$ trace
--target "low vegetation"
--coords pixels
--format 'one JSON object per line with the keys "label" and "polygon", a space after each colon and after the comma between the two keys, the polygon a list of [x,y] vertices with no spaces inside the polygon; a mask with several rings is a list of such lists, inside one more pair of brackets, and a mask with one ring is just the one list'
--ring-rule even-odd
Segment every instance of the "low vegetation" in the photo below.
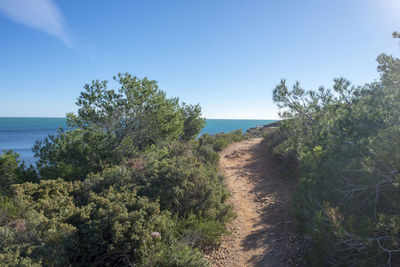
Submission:
{"label": "low vegetation", "polygon": [[295,198],[295,215],[299,228],[310,242],[306,257],[311,266],[359,266],[400,265],[400,87],[400,59],[383,54],[378,57],[379,80],[359,87],[342,78],[335,79],[331,90],[323,87],[315,91],[303,89],[298,82],[289,88],[284,79],[274,90],[273,97],[284,120],[274,127],[256,130],[245,135],[239,130],[227,134],[205,135],[197,138],[205,123],[198,105],[181,104],[177,98],[168,98],[154,80],[140,79],[129,74],[120,74],[114,78],[120,89],[109,89],[107,81],[95,81],[87,85],[77,100],[78,112],[67,116],[68,129],[59,129],[58,133],[36,143],[33,149],[38,160],[36,168],[27,168],[12,151],[5,151],[0,157],[0,266],[206,266],[210,264],[201,252],[218,243],[225,231],[224,224],[234,216],[231,206],[226,203],[229,196],[222,176],[218,171],[218,152],[230,144],[252,136],[262,135],[282,168],[281,175],[301,180]]}
{"label": "low vegetation", "polygon": [[229,133],[223,133],[212,135],[207,134],[207,133],[201,136],[201,142],[206,146],[210,146],[213,150],[217,151],[221,151],[225,148],[230,144],[234,142],[238,142],[245,139],[246,138],[245,134],[243,134],[241,130],[236,130]]}
{"label": "low vegetation", "polygon": [[203,250],[218,243],[225,231],[224,224],[234,216],[232,209],[227,203],[228,193],[223,178],[218,171],[218,152],[230,143],[245,138],[240,131],[216,136],[204,135],[201,140],[195,140],[205,123],[199,106],[180,104],[177,98],[167,98],[154,81],[123,74],[114,78],[120,85],[119,91],[108,89],[107,81],[94,81],[86,86],[77,101],[79,109],[77,114],[68,114],[68,129],[59,129],[58,133],[36,143],[34,151],[38,160],[37,169],[27,168],[17,160],[19,156],[10,151],[0,156],[0,265],[5,266],[160,266],[205,266],[209,264],[202,254]]}
{"label": "low vegetation", "polygon": [[300,189],[295,197],[296,215],[300,228],[311,241],[311,248],[307,256],[311,264],[322,266],[367,266],[400,265],[400,247],[399,243],[400,229],[400,193],[399,189],[400,175],[400,59],[383,54],[378,57],[379,80],[362,86],[355,86],[343,78],[335,79],[332,89],[320,88],[316,91],[306,91],[296,82],[290,89],[284,80],[274,89],[274,100],[281,110],[281,115],[285,120],[280,128],[269,132],[265,138],[274,153],[279,159],[284,169],[290,169],[288,176],[301,178]]}

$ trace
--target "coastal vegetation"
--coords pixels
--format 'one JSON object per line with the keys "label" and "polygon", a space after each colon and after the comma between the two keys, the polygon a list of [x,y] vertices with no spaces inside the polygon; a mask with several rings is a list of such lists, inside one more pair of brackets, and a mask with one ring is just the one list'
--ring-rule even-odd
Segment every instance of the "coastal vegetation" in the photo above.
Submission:
{"label": "coastal vegetation", "polygon": [[230,144],[234,142],[238,142],[245,139],[246,135],[241,132],[243,131],[239,130],[236,130],[229,133],[224,133],[212,135],[208,134],[207,133],[201,136],[202,143],[206,146],[210,146],[213,150],[217,151],[221,151],[225,148]]}
{"label": "coastal vegetation", "polygon": [[[200,106],[181,103],[178,98],[168,98],[155,81],[125,73],[113,78],[119,90],[109,89],[109,82],[95,80],[85,86],[77,100],[78,112],[67,114],[68,127],[43,140],[38,140],[33,148],[37,161],[36,168],[26,166],[13,151],[5,151],[0,156],[0,266],[207,266],[211,264],[203,254],[219,244],[223,235],[227,233],[226,223],[235,217],[232,206],[227,203],[229,195],[224,179],[218,169],[220,152],[232,143],[253,137],[264,136],[264,144],[254,148],[262,138],[256,138],[225,155],[224,160],[228,161],[246,155],[251,162],[244,160],[231,178],[241,181],[235,188],[251,196],[246,201],[255,209],[248,209],[254,213],[264,204],[272,205],[280,201],[271,196],[278,192],[276,183],[268,184],[269,194],[260,195],[265,186],[260,180],[276,177],[256,174],[268,170],[275,174],[275,164],[280,177],[299,180],[293,203],[298,228],[304,235],[303,250],[309,266],[400,266],[400,89],[400,59],[382,53],[378,58],[379,80],[359,86],[353,85],[343,77],[335,79],[332,88],[303,89],[298,81],[289,87],[284,79],[273,91],[273,99],[279,108],[283,120],[267,126],[252,129],[245,134],[240,130],[212,135],[198,135],[205,124]],[[261,218],[280,213],[279,225],[291,223],[281,210],[273,213],[264,208]],[[251,176],[257,177],[257,188],[243,189]],[[255,168],[254,159],[272,161],[261,168]],[[295,188],[287,187],[285,199],[291,195]],[[273,228],[270,221],[267,228],[280,232],[284,226]],[[253,224],[246,230],[255,239]],[[265,229],[258,229],[258,235],[266,235]],[[264,145],[269,149],[274,156],[270,158]],[[287,216],[290,205],[285,205],[285,211]]]}
{"label": "coastal vegetation", "polygon": [[284,79],[273,91],[273,99],[280,109],[284,120],[281,127],[268,132],[265,139],[281,165],[287,177],[300,178],[300,184],[295,199],[295,214],[300,228],[305,234],[310,246],[307,257],[311,264],[322,266],[388,266],[400,264],[400,205],[399,183],[400,179],[400,59],[382,53],[377,59],[380,79],[359,87],[342,78],[335,79],[332,89],[321,87],[316,91],[303,89],[298,82],[289,87]]}
{"label": "coastal vegetation", "polygon": [[11,150],[0,155],[0,266],[126,266],[130,265],[149,266],[208,266],[202,251],[217,244],[225,231],[224,224],[234,216],[231,206],[227,204],[228,193],[222,176],[218,171],[218,151],[230,143],[244,138],[240,131],[229,134],[221,134],[216,137],[207,135],[195,140],[205,123],[199,105],[180,104],[178,98],[168,98],[164,92],[158,88],[156,81],[138,78],[129,74],[120,74],[113,79],[120,85],[118,90],[109,89],[106,81],[95,81],[87,85],[77,100],[78,113],[67,115],[68,129],[59,129],[58,133],[36,143],[33,149],[38,160],[36,168],[27,168]]}

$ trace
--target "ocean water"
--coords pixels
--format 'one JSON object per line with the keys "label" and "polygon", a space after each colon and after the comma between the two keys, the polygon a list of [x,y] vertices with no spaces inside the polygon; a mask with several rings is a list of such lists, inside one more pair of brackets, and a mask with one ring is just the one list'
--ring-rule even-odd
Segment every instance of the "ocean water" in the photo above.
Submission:
{"label": "ocean water", "polygon": [[[66,118],[4,118],[0,117],[0,152],[11,149],[20,154],[20,159],[24,161],[28,164],[35,164],[35,159],[32,150],[32,148],[37,140],[43,140],[50,134],[55,134],[58,128],[62,127],[66,128]],[[215,119],[207,119],[206,124],[201,133],[202,134],[206,133],[213,134],[223,132],[228,132],[239,129],[245,131],[249,128],[268,124],[274,122],[274,120],[237,120]]]}

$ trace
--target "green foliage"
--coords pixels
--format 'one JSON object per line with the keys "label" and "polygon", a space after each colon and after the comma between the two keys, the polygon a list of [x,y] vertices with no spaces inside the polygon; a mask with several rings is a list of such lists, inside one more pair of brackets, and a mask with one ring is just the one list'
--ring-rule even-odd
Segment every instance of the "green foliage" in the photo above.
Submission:
{"label": "green foliage", "polygon": [[180,231],[182,236],[182,242],[191,246],[195,247],[199,247],[213,245],[217,244],[221,240],[222,235],[226,233],[224,226],[220,221],[216,220],[206,220],[191,213],[187,218],[178,222],[178,231]]}
{"label": "green foliage", "polygon": [[212,135],[206,133],[200,137],[203,141],[202,141],[204,145],[208,145],[212,147],[215,151],[221,151],[225,148],[230,144],[236,142],[238,142],[245,139],[245,135],[243,134],[241,130],[236,130],[229,133],[224,133]]}
{"label": "green foliage", "polygon": [[[288,139],[287,131],[283,130],[284,125],[279,128],[277,128],[271,129],[265,133],[264,138],[264,142],[271,148],[276,148],[281,144]],[[275,149],[275,154],[279,154],[283,152]]]}
{"label": "green foliage", "polygon": [[165,146],[155,147],[151,148],[144,152],[138,157],[127,160],[124,165],[107,169],[102,174],[90,175],[86,181],[91,185],[90,189],[96,192],[112,185],[116,188],[127,186],[136,187],[138,195],[145,196],[154,201],[159,201],[161,209],[170,211],[179,218],[183,218],[193,214],[205,219],[217,220],[224,222],[232,217],[231,207],[225,203],[229,195],[224,183],[223,178],[218,172],[216,166],[204,163],[197,155],[195,143],[182,143],[178,141]]}
{"label": "green foliage", "polygon": [[182,113],[177,98],[167,98],[165,93],[159,89],[156,81],[149,80],[146,78],[140,79],[127,73],[119,75],[113,79],[120,84],[120,89],[116,91],[108,88],[107,81],[94,81],[90,84],[85,85],[85,91],[83,91],[77,101],[78,108],[78,115],[68,114],[68,126],[81,128],[104,133],[111,137],[109,146],[112,150],[116,149],[125,138],[131,138],[134,142],[135,146],[142,148],[155,143],[159,140],[166,140],[166,141],[178,139],[183,133],[183,126]]}
{"label": "green foliage", "polygon": [[172,142],[176,140],[190,141],[198,135],[206,121],[201,118],[201,109],[199,105],[179,105],[178,98],[167,98],[166,93],[159,89],[156,80],[140,79],[127,73],[119,75],[113,79],[121,86],[118,90],[108,89],[108,82],[95,80],[90,84],[85,85],[85,90],[77,100],[78,110],[77,114],[67,114],[67,123],[71,130],[65,131],[61,128],[56,135],[50,136],[45,141],[38,141],[34,148],[35,156],[39,158],[38,165],[39,173],[42,178],[50,179],[61,178],[68,180],[83,180],[89,172],[98,172],[104,167],[122,163],[125,158],[131,158],[152,145],[162,142]]}
{"label": "green foliage", "polygon": [[183,104],[182,109],[183,116],[184,120],[184,133],[182,137],[183,140],[188,141],[192,140],[197,137],[197,136],[201,131],[201,129],[205,126],[206,122],[205,119],[201,118],[201,107],[198,105],[189,105]]}
{"label": "green foliage", "polygon": [[17,218],[18,212],[17,208],[15,206],[9,198],[4,196],[0,196],[0,225],[7,223],[16,218]]}
{"label": "green foliage", "polygon": [[160,242],[157,238],[151,237],[151,233],[156,231],[161,233],[162,238],[167,234],[168,224],[171,223],[167,212],[160,212],[159,205],[155,202],[151,202],[146,198],[137,197],[134,191],[121,188],[117,191],[112,187],[99,194],[89,193],[88,201],[88,205],[81,207],[78,212],[68,219],[69,224],[76,228],[76,232],[66,240],[67,248],[68,262],[74,265],[88,266],[92,263],[100,265],[126,265],[143,262],[142,255],[143,251],[155,246],[155,243]]}
{"label": "green foliage", "polygon": [[0,266],[3,267],[17,266],[22,267],[38,267],[43,266],[41,262],[39,261],[33,261],[31,258],[22,256],[20,251],[19,249],[13,250],[7,248],[2,252],[4,253],[0,253]]}
{"label": "green foliage", "polygon": [[2,194],[7,195],[10,193],[10,187],[12,184],[21,183],[28,181],[36,181],[37,177],[36,173],[32,166],[30,168],[26,168],[24,163],[21,163],[19,159],[19,155],[10,150],[2,152],[4,154],[0,154],[0,197]]}
{"label": "green foliage", "polygon": [[247,138],[264,137],[269,134],[270,134],[270,132],[281,126],[282,122],[282,121],[277,120],[279,121],[276,121],[260,127],[260,126],[255,127],[247,129],[245,133],[245,134]]}
{"label": "green foliage", "polygon": [[117,163],[120,156],[119,152],[110,153],[107,146],[107,135],[100,133],[78,129],[71,131],[65,131],[59,128],[57,135],[51,135],[43,141],[37,141],[34,148],[35,156],[39,157],[37,165],[41,179],[53,179],[61,177],[66,180],[83,180],[89,172],[99,172],[102,167],[108,164]]}
{"label": "green foliage", "polygon": [[400,265],[398,236],[400,223],[398,215],[400,211],[399,183],[400,159],[400,141],[398,137],[400,133],[400,60],[386,55],[379,55],[378,60],[378,69],[382,75],[380,81],[362,86],[353,86],[343,78],[335,79],[332,89],[320,88],[316,91],[305,91],[297,82],[290,89],[284,80],[274,89],[274,100],[281,109],[281,116],[286,119],[278,130],[270,133],[266,138],[274,153],[280,155],[284,159],[294,158],[296,164],[289,165],[290,160],[284,161],[287,169],[300,168],[295,173],[302,177],[295,203],[297,216],[300,228],[311,238],[313,250],[309,255],[310,261],[322,265],[337,265],[374,266],[387,264]]}
{"label": "green foliage", "polygon": [[38,183],[27,183],[11,185],[13,200],[5,198],[0,203],[0,238],[1,242],[0,255],[4,262],[13,265],[85,266],[91,265],[114,266],[134,264],[140,266],[207,266],[208,262],[203,256],[201,250],[217,243],[225,232],[224,223],[233,217],[232,208],[226,203],[228,192],[217,167],[218,154],[207,145],[206,150],[195,141],[191,142],[174,141],[151,146],[136,156],[125,160],[122,164],[104,168],[96,173],[92,172],[83,179],[72,181],[61,179],[42,180]]}
{"label": "green foliage", "polygon": [[[94,81],[85,87],[77,102],[78,114],[68,114],[68,130],[60,129],[56,134],[36,143],[34,148],[40,179],[28,174],[36,172],[19,163],[17,155],[9,151],[0,157],[0,190],[10,198],[0,196],[0,263],[12,266],[209,266],[201,251],[206,247],[216,244],[225,233],[224,224],[233,217],[232,207],[225,202],[229,196],[222,177],[218,171],[218,155],[214,149],[244,138],[240,132],[217,138],[209,137],[209,143],[203,146],[195,139],[205,123],[199,105],[179,105],[178,98],[167,98],[165,93],[158,89],[157,83],[146,78],[142,79],[126,74],[113,78],[121,86],[118,91],[108,89],[107,82]],[[224,143],[215,146],[215,141]]]}
{"label": "green foliage", "polygon": [[[16,205],[20,211],[18,219],[15,214],[8,217],[8,222],[0,224],[0,237],[1,243],[0,258],[12,265],[23,264],[20,262],[37,263],[53,266],[63,266],[67,265],[80,266],[96,265],[105,266],[114,266],[135,264],[142,266],[185,266],[189,264],[193,266],[205,266],[207,263],[200,252],[184,244],[178,239],[179,235],[176,231],[176,224],[167,210],[162,211],[157,201],[152,201],[144,196],[138,196],[132,184],[102,188],[96,192],[88,190],[93,181],[75,182],[66,182],[59,179],[42,181],[38,184],[27,183],[14,186]],[[159,233],[159,237],[151,235],[155,232]]]}
{"label": "green foliage", "polygon": [[144,261],[142,266],[164,266],[168,267],[183,266],[190,266],[201,267],[210,266],[209,262],[204,258],[201,252],[196,249],[192,249],[188,246],[185,245],[180,242],[173,242],[167,246],[158,246],[153,248],[144,255]]}
{"label": "green foliage", "polygon": [[292,147],[286,145],[287,140],[288,138],[289,132],[285,125],[285,124],[277,128],[267,130],[265,133],[263,142],[266,144],[274,158],[275,162],[279,168],[279,173],[281,178],[299,178],[299,173],[298,162],[296,152]]}
{"label": "green foliage", "polygon": [[197,156],[202,162],[213,165],[213,166],[217,166],[219,161],[219,157],[218,153],[214,151],[213,147],[210,145],[206,145],[204,146],[199,146],[196,151],[197,152]]}

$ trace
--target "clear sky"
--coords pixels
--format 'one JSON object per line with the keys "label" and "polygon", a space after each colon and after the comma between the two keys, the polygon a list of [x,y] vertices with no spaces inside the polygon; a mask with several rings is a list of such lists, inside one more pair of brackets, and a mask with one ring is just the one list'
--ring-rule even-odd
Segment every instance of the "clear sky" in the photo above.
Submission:
{"label": "clear sky", "polygon": [[223,118],[272,119],[277,118],[277,109],[272,100],[272,91],[282,77],[291,82],[299,80],[306,89],[315,89],[320,85],[331,86],[333,78],[342,76],[357,84],[365,83],[377,78],[375,58],[382,52],[398,55],[400,51],[399,42],[391,38],[392,31],[400,30],[400,0],[394,0],[276,1],[236,0],[135,1],[131,0],[0,0],[0,116],[29,116],[62,117],[67,112],[76,110],[75,101],[84,84],[94,79],[109,80],[118,72],[128,72],[138,76],[158,80],[161,89],[187,103],[200,103],[206,118]]}

